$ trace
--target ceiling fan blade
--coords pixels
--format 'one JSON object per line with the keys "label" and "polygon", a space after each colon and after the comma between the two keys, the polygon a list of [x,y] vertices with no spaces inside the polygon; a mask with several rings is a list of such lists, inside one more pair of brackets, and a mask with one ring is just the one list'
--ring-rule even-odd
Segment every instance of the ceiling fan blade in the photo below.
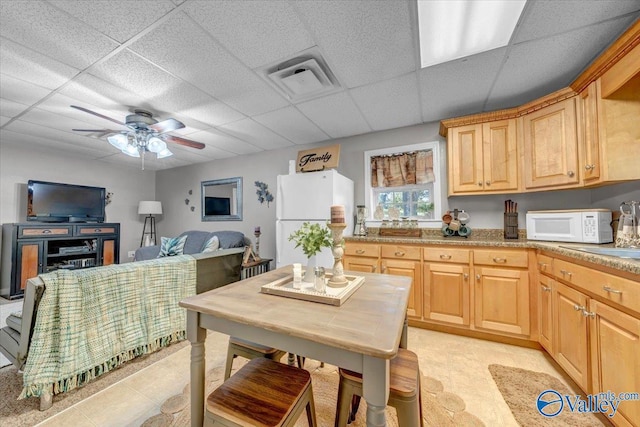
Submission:
{"label": "ceiling fan blade", "polygon": [[72,131],[88,132],[105,133],[117,133],[122,132],[118,130],[104,129],[72,129]]}
{"label": "ceiling fan blade", "polygon": [[124,126],[126,126],[126,124],[122,122],[112,118],[106,116],[101,114],[79,106],[71,105],[71,107],[90,114],[94,115],[103,119],[108,120],[117,124]]}
{"label": "ceiling fan blade", "polygon": [[175,143],[181,145],[187,146],[193,148],[199,149],[203,149],[205,146],[205,144],[198,142],[175,136],[168,135],[164,135],[163,138],[165,141]]}
{"label": "ceiling fan blade", "polygon": [[181,121],[171,118],[165,120],[148,126],[151,129],[159,133],[163,133],[168,132],[186,127]]}

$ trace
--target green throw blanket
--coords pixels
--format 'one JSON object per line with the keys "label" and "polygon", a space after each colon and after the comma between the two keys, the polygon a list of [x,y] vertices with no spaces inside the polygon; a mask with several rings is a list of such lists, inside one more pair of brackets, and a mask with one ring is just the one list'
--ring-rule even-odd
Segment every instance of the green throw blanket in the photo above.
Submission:
{"label": "green throw blanket", "polygon": [[20,398],[38,396],[44,391],[55,394],[71,390],[135,357],[155,351],[171,343],[186,338],[186,310],[178,306],[179,301],[196,293],[196,260],[189,254],[146,261],[72,271],[60,270],[39,276],[45,283],[46,289],[38,308],[36,320],[23,376],[24,387]]}

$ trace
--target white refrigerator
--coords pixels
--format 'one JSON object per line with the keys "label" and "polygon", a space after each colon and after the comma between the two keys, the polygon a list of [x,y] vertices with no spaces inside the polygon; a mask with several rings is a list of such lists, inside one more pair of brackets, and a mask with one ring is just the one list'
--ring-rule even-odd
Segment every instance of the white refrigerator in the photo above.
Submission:
{"label": "white refrigerator", "polygon": [[[319,223],[324,224],[330,219],[330,209],[332,205],[345,205],[345,219],[347,226],[344,231],[344,236],[352,235],[354,224],[354,185],[353,181],[334,170],[323,171],[282,175],[277,176],[276,213],[276,266],[279,267],[294,263],[301,263],[304,267],[307,262],[307,258],[304,254],[301,247],[295,249],[295,243],[288,240],[289,236],[301,226],[303,222]],[[317,265],[327,268],[333,268],[333,256],[330,248],[324,248],[321,252],[317,254]]]}

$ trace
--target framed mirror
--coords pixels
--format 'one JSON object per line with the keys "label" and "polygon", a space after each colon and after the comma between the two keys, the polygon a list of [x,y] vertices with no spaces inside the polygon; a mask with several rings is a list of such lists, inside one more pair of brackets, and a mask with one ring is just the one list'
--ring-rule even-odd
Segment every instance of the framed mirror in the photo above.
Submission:
{"label": "framed mirror", "polygon": [[240,221],[243,219],[242,212],[242,177],[231,178],[203,181],[201,184],[201,195],[202,221]]}

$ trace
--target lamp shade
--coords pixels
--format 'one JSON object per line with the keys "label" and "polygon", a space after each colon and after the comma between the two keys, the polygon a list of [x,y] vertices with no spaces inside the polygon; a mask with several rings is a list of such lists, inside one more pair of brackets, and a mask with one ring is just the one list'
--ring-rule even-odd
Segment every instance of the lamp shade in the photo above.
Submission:
{"label": "lamp shade", "polygon": [[162,214],[162,206],[160,201],[139,201],[138,214],[144,215]]}

